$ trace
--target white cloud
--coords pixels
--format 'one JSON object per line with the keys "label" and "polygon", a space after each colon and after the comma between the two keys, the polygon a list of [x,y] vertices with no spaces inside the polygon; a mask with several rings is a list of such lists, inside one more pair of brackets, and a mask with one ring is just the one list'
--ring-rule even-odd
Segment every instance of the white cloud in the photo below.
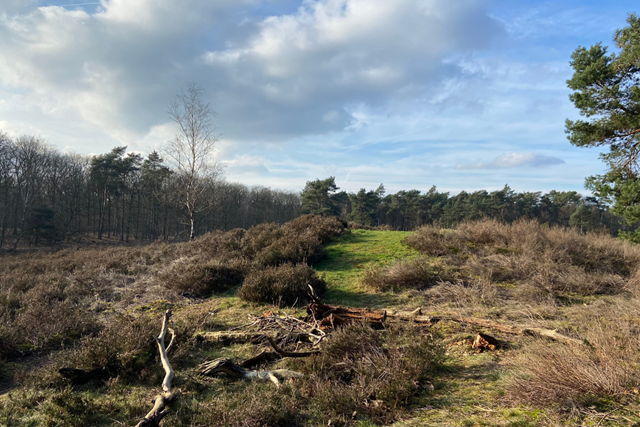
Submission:
{"label": "white cloud", "polygon": [[537,168],[561,164],[565,163],[563,160],[556,157],[543,155],[538,153],[514,153],[502,154],[492,161],[488,162],[479,161],[475,163],[465,163],[467,164],[458,163],[454,168],[458,170],[483,169],[502,169],[519,167],[523,166]]}
{"label": "white cloud", "polygon": [[24,10],[37,3],[37,0],[3,0],[0,6],[0,14],[4,12],[5,13],[15,13]]}
{"label": "white cloud", "polygon": [[[364,103],[374,106],[385,105],[395,98],[415,99],[423,97],[425,88],[437,86],[457,68],[442,61],[453,52],[464,53],[487,46],[501,30],[500,25],[486,14],[482,2],[470,0],[451,2],[440,0],[319,0],[306,2],[293,14],[269,17],[260,23],[255,34],[234,47],[207,51],[200,58],[211,67],[214,76],[227,82],[227,86],[220,86],[215,97],[221,101],[221,116],[232,116],[232,125],[239,122],[235,117],[243,115],[242,127],[233,127],[233,131],[244,137],[257,136],[264,138],[341,131],[354,120],[347,112],[350,105]],[[332,111],[331,120],[327,120],[327,111]]]}
{"label": "white cloud", "polygon": [[[57,7],[35,7],[55,0],[0,0],[0,127],[15,133],[34,133],[59,146],[82,152],[106,152],[117,144],[144,151],[157,147],[175,133],[166,113],[168,99],[189,80],[201,84],[217,115],[215,122],[225,139],[220,142],[220,157],[229,161],[227,176],[247,182],[298,188],[307,180],[334,175],[343,179],[351,171],[349,185],[372,188],[382,181],[397,189],[445,183],[452,188],[465,188],[471,175],[483,178],[475,184],[497,186],[540,171],[534,168],[566,159],[568,172],[561,179],[577,188],[598,160],[579,161],[563,135],[564,118],[577,114],[567,98],[568,54],[549,45],[531,45],[549,39],[543,32],[531,33],[539,19],[547,20],[555,38],[562,38],[564,13],[553,17],[553,10],[526,16],[527,4],[491,10],[490,0],[101,0],[99,7],[74,10]],[[469,159],[484,159],[475,163],[460,162],[460,151]],[[554,168],[558,177],[566,168]],[[492,17],[505,10],[500,20]]]}
{"label": "white cloud", "polygon": [[484,0],[463,0],[455,3],[442,0],[328,0],[306,1],[294,13],[255,19],[247,18],[246,13],[257,0],[226,0],[213,2],[206,0],[100,0],[100,5],[93,15],[81,9],[70,10],[56,6],[33,8],[22,13],[0,15],[0,87],[23,93],[25,103],[41,109],[44,114],[61,116],[72,114],[122,144],[138,139],[165,120],[167,99],[182,85],[192,80],[203,85],[225,125],[224,134],[236,139],[278,140],[284,137],[340,131],[353,122],[348,106],[358,104],[383,105],[395,97],[421,97],[425,87],[437,85],[453,67],[442,60],[453,51],[462,53],[486,46],[502,27],[485,12]]}
{"label": "white cloud", "polygon": [[260,156],[255,156],[243,155],[224,162],[226,173],[234,178],[242,178],[243,175],[265,175],[269,173],[269,171],[266,166],[268,163],[264,157]]}

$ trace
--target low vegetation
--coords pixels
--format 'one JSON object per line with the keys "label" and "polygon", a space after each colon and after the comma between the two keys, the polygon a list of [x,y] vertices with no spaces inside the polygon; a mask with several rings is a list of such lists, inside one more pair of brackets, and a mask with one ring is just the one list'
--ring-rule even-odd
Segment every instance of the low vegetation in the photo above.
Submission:
{"label": "low vegetation", "polygon": [[[248,278],[247,287],[239,293],[242,297],[255,302],[294,304],[296,297],[302,303],[307,291],[306,282],[310,281],[322,293],[323,283],[306,264],[316,262],[325,255],[323,244],[345,232],[345,226],[337,219],[306,215],[283,225],[265,224],[249,229],[210,233],[193,242],[173,244],[159,243],[137,247],[92,248],[75,250],[69,249],[47,254],[42,252],[4,257],[0,267],[0,357],[18,356],[26,352],[43,351],[71,344],[80,337],[100,331],[110,314],[126,312],[130,304],[145,304],[160,297],[175,301],[182,297],[203,297],[227,291],[242,284]],[[276,270],[297,281],[289,283],[276,277]],[[275,280],[256,280],[271,275]],[[289,296],[294,288],[297,296]]]}
{"label": "low vegetation", "polygon": [[[413,233],[359,229],[330,218],[305,216],[283,225],[267,224],[244,230],[211,233],[188,243],[77,250],[5,256],[0,264],[0,311],[3,322],[0,328],[0,387],[10,391],[0,397],[0,425],[135,425],[146,413],[164,375],[154,338],[159,330],[162,313],[171,307],[178,339],[170,353],[178,396],[170,403],[166,426],[321,426],[434,426],[635,425],[640,422],[640,316],[639,305],[640,249],[609,236],[543,226],[529,220],[506,224],[493,221],[466,223],[450,230],[427,225]],[[238,333],[260,316],[274,320],[306,316],[299,308],[309,301],[309,283],[325,303],[377,309],[386,320],[375,329],[370,324],[357,322],[337,328],[320,340],[318,355],[260,363],[251,369],[288,369],[305,375],[274,387],[274,383],[199,376],[198,366],[204,359],[228,358],[239,363],[272,348],[265,340],[221,342],[202,340],[206,333]],[[574,339],[566,342],[508,332],[540,327]],[[488,349],[471,347],[478,332],[495,337],[498,346]],[[61,376],[60,368],[76,368],[92,373],[92,377]],[[279,342],[286,351],[301,352],[301,346],[284,335]],[[485,323],[465,323],[464,318],[486,319]]]}
{"label": "low vegetation", "polygon": [[465,223],[452,230],[447,230],[432,226],[422,227],[406,239],[406,243],[425,256],[368,272],[365,283],[378,290],[397,289],[420,289],[449,286],[453,283],[469,287],[481,287],[483,283],[501,284],[502,297],[525,300],[556,300],[565,298],[615,294],[628,290],[635,286],[634,276],[640,267],[640,249],[603,234],[582,234],[575,230],[552,227],[542,227],[535,221],[522,220],[511,224],[503,224],[497,221]]}
{"label": "low vegetation", "polygon": [[289,263],[274,267],[268,267],[250,272],[245,279],[239,291],[238,295],[246,301],[271,303],[278,306],[287,306],[302,305],[310,300],[308,296],[310,291],[309,286],[313,288],[315,292],[322,296],[326,290],[326,283],[314,270],[305,264],[294,265]]}

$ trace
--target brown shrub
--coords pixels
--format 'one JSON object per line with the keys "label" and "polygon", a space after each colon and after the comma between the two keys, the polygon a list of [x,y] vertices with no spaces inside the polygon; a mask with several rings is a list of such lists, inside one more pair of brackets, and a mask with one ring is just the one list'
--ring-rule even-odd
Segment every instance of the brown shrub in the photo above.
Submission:
{"label": "brown shrub", "polygon": [[60,352],[54,355],[50,363],[41,369],[23,375],[22,382],[38,386],[45,386],[53,384],[63,384],[67,382],[59,375],[58,370],[64,367],[69,367],[89,370],[105,367],[112,377],[118,376],[123,382],[131,382],[139,380],[143,377],[150,382],[159,381],[163,370],[153,361],[157,352],[155,338],[160,328],[157,315],[152,317],[145,315],[137,318],[125,316],[119,316],[112,320],[104,329],[97,333],[83,337],[74,349]]}
{"label": "brown shrub", "polygon": [[619,397],[635,387],[640,387],[640,336],[637,325],[633,326],[628,322],[620,322],[605,324],[598,318],[582,335],[589,344],[582,346],[572,346],[537,340],[533,341],[524,349],[516,370],[516,375],[508,387],[509,396],[516,402],[537,406],[555,406],[561,408],[572,408],[590,405],[604,397]]}
{"label": "brown shrub", "polygon": [[236,258],[245,258],[250,259],[259,266],[275,266],[287,263],[299,263],[304,262],[312,265],[325,257],[323,245],[342,234],[345,230],[345,226],[336,217],[325,217],[314,215],[304,215],[282,225],[271,223],[257,225],[246,231],[238,229],[226,233],[218,232],[209,233],[193,242],[194,247],[189,254],[205,253],[221,260],[228,260]]}
{"label": "brown shrub", "polygon": [[323,259],[327,255],[320,240],[316,236],[309,234],[304,234],[297,236],[286,236],[274,242],[256,255],[254,261],[258,266],[275,266],[286,263],[301,263],[314,264]]}
{"label": "brown shrub", "polygon": [[199,425],[215,427],[291,427],[304,425],[300,411],[303,401],[291,386],[286,385],[275,390],[272,384],[266,384],[258,382],[252,382],[245,387],[242,393],[235,393],[224,388],[217,393],[211,402],[198,406],[190,425]]}
{"label": "brown shrub", "polygon": [[372,330],[368,325],[356,324],[342,328],[329,336],[321,354],[302,362],[302,370],[308,373],[308,387],[313,395],[309,410],[312,417],[324,424],[330,419],[334,425],[348,425],[354,422],[350,415],[355,411],[361,417],[369,418],[376,422],[392,422],[421,390],[436,365],[442,361],[444,351],[438,340],[428,334],[420,333],[410,327],[393,325],[384,333]]}
{"label": "brown shrub", "polygon": [[304,264],[284,264],[276,267],[268,267],[264,269],[251,271],[246,277],[239,291],[239,297],[247,301],[265,303],[270,303],[276,305],[302,305],[308,301],[309,283],[319,295],[326,291],[326,284],[324,280],[318,277],[316,271]]}
{"label": "brown shrub", "polygon": [[310,234],[316,236],[323,245],[338,237],[345,232],[346,224],[340,221],[337,217],[313,215],[308,215],[304,215],[286,223],[282,227],[285,233],[290,236],[297,235]]}
{"label": "brown shrub", "polygon": [[[246,254],[255,258],[255,263],[264,266],[275,266],[286,263],[301,263],[314,264],[323,259],[326,255],[323,245],[336,238],[345,231],[345,226],[336,217],[326,217],[315,215],[305,215],[284,224],[279,230],[275,229],[276,225],[265,226],[256,231],[254,239],[257,243],[251,245],[252,252]],[[247,232],[247,236],[252,232],[253,228]]]}
{"label": "brown shrub", "polygon": [[[276,224],[263,224],[247,231],[236,229],[226,232],[212,232],[194,241],[174,244],[158,243],[142,246],[95,247],[76,250],[68,249],[52,253],[43,251],[3,256],[0,263],[0,355],[6,356],[17,351],[45,349],[95,331],[97,315],[89,309],[103,304],[96,304],[100,299],[126,306],[126,299],[119,299],[133,288],[136,295],[154,291],[154,287],[140,285],[156,281],[175,291],[200,296],[223,291],[240,284],[245,274],[255,265],[259,268],[289,263],[314,263],[324,256],[323,244],[344,232],[344,226],[338,219],[307,215],[281,226]],[[269,300],[283,296],[285,303],[293,303],[289,295],[306,296],[306,289],[294,291],[295,283],[288,288],[281,279],[268,296]],[[300,268],[294,281],[304,276],[314,281],[318,290],[323,290],[326,284]]]}
{"label": "brown shrub", "polygon": [[49,302],[35,300],[25,306],[17,316],[12,326],[17,330],[22,343],[28,343],[32,349],[44,349],[54,344],[58,344],[64,340],[68,342],[98,328],[98,323],[94,313],[89,312],[80,307],[67,302],[53,301]]}
{"label": "brown shrub", "polygon": [[544,227],[534,221],[524,220],[507,225],[493,220],[460,224],[455,230],[443,230],[435,226],[422,227],[404,240],[407,244],[425,254],[442,258],[444,264],[459,266],[460,271],[459,278],[468,281],[479,279],[485,281],[516,284],[520,288],[514,294],[521,297],[543,300],[572,295],[582,295],[615,294],[636,285],[630,279],[640,267],[640,249],[620,240],[601,234],[581,234],[574,230]]}
{"label": "brown shrub", "polygon": [[260,252],[271,245],[284,236],[283,227],[275,223],[267,223],[254,226],[247,230],[242,241],[243,253],[245,256],[253,258]]}
{"label": "brown shrub", "polygon": [[243,241],[245,236],[246,230],[237,228],[227,232],[219,231],[213,231],[206,234],[187,244],[182,248],[184,252],[183,256],[187,256],[201,254],[205,254],[210,257],[222,260],[226,260],[244,256]]}
{"label": "brown shrub", "polygon": [[241,284],[244,276],[244,271],[237,267],[238,263],[234,266],[224,265],[215,262],[207,261],[201,257],[193,257],[191,258],[183,257],[173,261],[165,268],[158,273],[158,278],[165,287],[181,293],[188,293],[197,297],[201,297],[209,295],[213,293],[219,293]]}
{"label": "brown shrub", "polygon": [[485,280],[477,280],[463,281],[459,280],[454,282],[442,282],[428,290],[424,293],[430,302],[453,302],[458,307],[477,307],[482,305],[489,306],[494,305],[499,295],[497,286],[490,282]]}
{"label": "brown shrub", "polygon": [[426,289],[435,285],[440,282],[445,281],[454,280],[454,272],[450,269],[446,269],[422,256],[414,259],[404,261],[400,261],[390,266],[384,268],[380,267],[369,268],[362,279],[364,285],[376,290],[381,291],[408,289]]}

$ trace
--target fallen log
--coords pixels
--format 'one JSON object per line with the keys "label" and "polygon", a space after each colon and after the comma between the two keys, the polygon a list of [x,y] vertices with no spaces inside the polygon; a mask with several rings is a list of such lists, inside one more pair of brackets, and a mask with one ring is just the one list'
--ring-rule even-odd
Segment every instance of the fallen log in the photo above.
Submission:
{"label": "fallen log", "polygon": [[368,321],[374,327],[381,327],[386,319],[386,312],[373,311],[366,308],[357,308],[327,305],[322,303],[317,300],[315,300],[306,307],[307,315],[304,322],[316,322],[318,328],[322,331],[327,331],[335,329],[336,327],[351,323],[354,321]]}
{"label": "fallen log", "polygon": [[301,373],[285,369],[267,370],[262,371],[248,370],[234,363],[229,358],[219,358],[212,361],[205,361],[199,366],[198,371],[202,375],[208,376],[223,373],[232,378],[238,379],[255,380],[271,380],[278,388],[280,385],[280,380],[284,380],[304,377]]}
{"label": "fallen log", "polygon": [[[357,309],[353,308],[328,305],[321,303],[317,298],[307,306],[307,322],[311,317],[320,325],[335,325],[349,323],[355,321],[368,321],[374,324],[382,324],[387,318],[413,322],[430,326],[440,321],[449,321],[479,326],[512,335],[543,337],[571,345],[584,345],[583,341],[560,334],[555,330],[533,327],[519,327],[501,323],[486,319],[453,315],[432,316],[424,315],[421,308],[411,311],[399,311],[391,309],[381,310]],[[335,322],[338,317],[340,322]]]}
{"label": "fallen log", "polygon": [[274,341],[269,337],[266,338],[270,344],[274,349],[276,353],[283,357],[290,357],[294,358],[307,357],[315,354],[319,354],[321,352],[318,350],[303,352],[292,352],[286,351],[277,346]]}
{"label": "fallen log", "polygon": [[584,341],[563,335],[554,330],[542,328],[528,327],[519,327],[505,324],[486,319],[453,315],[437,316],[426,316],[421,314],[421,308],[411,312],[398,312],[391,310],[387,310],[387,317],[431,325],[441,321],[449,321],[479,326],[498,331],[504,333],[513,335],[543,337],[571,345],[583,345]]}
{"label": "fallen log", "polygon": [[567,344],[572,345],[580,346],[585,344],[585,341],[565,336],[557,332],[557,330],[552,330],[540,328],[523,328],[522,331],[522,335],[528,335],[532,336],[548,338],[557,341],[563,342]]}
{"label": "fallen log", "polygon": [[278,353],[270,351],[264,351],[257,355],[244,361],[239,365],[244,368],[248,368],[260,365],[264,363],[275,361],[281,357]]}
{"label": "fallen log", "polygon": [[[268,338],[275,339],[282,334],[282,331],[275,330],[273,331],[259,331],[255,332],[251,331],[230,331],[208,332],[199,332],[194,335],[194,338],[199,341],[205,341],[211,343],[236,344],[237,343],[249,343],[258,344],[263,342]],[[312,336],[307,333],[294,333],[290,335],[297,341],[302,341],[313,342]]]}
{"label": "fallen log", "polygon": [[[175,337],[175,332],[168,327],[171,314],[171,310],[167,310],[163,318],[162,327],[160,334],[156,339],[159,349],[161,361],[163,367],[165,371],[165,376],[162,383],[162,393],[157,395],[154,401],[154,405],[150,412],[135,426],[138,427],[158,427],[163,418],[167,415],[169,411],[166,407],[170,401],[175,397],[171,389],[171,382],[175,375],[174,371],[170,364],[167,353],[174,341]],[[172,336],[169,346],[165,348],[165,338],[167,331],[171,332]]]}

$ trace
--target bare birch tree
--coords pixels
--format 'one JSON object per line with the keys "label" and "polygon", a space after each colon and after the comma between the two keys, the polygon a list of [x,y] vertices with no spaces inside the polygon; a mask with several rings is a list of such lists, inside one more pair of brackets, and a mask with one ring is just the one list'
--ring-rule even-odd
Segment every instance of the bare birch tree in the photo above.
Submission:
{"label": "bare birch tree", "polygon": [[215,155],[216,147],[220,138],[212,121],[215,114],[210,105],[203,100],[203,89],[195,83],[189,83],[186,89],[176,93],[170,102],[168,114],[177,127],[178,131],[174,139],[168,141],[163,150],[166,159],[173,167],[176,173],[176,197],[184,210],[190,226],[190,239],[195,238],[195,226],[198,215],[210,209],[213,205],[213,198],[207,196],[207,192],[210,188],[209,184],[221,175],[222,170],[221,165]]}

